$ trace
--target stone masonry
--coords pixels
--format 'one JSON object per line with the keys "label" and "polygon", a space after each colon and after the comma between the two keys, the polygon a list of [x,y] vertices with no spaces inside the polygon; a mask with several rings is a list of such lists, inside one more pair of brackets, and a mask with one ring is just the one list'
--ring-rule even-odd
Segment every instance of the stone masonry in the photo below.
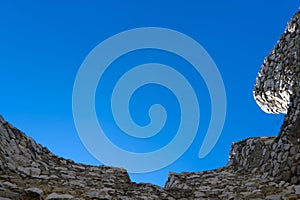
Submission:
{"label": "stone masonry", "polygon": [[237,164],[236,166],[243,168],[249,171],[257,170],[263,177],[268,176],[272,176],[279,180],[283,180],[296,184],[300,182],[300,109],[300,31],[300,11],[293,16],[284,33],[268,57],[266,57],[257,77],[253,92],[255,100],[262,109],[269,113],[287,113],[279,134],[276,138],[269,138],[249,139],[233,145],[231,153],[232,161]]}
{"label": "stone masonry", "polygon": [[189,173],[170,173],[164,188],[149,184],[139,184],[131,182],[126,170],[113,167],[85,165],[61,158],[53,154],[7,122],[0,115],[0,200],[51,200],[74,199],[118,199],[123,200],[138,199],[142,200],[155,199],[173,200],[178,199],[208,199],[212,200],[223,199],[264,199],[275,200],[286,199],[295,200],[300,198],[300,122],[299,118],[300,106],[299,72],[300,68],[300,11],[293,16],[281,38],[264,62],[259,72],[253,92],[255,100],[262,109],[269,113],[287,113],[283,124],[277,137],[268,137],[250,138],[232,144],[229,162],[225,167],[209,171]]}

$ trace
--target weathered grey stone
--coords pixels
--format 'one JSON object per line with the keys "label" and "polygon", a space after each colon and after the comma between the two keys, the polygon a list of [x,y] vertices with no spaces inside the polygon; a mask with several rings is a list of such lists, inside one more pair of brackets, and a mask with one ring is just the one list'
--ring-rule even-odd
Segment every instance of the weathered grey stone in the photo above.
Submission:
{"label": "weathered grey stone", "polygon": [[30,174],[30,168],[25,168],[21,166],[17,166],[17,170],[22,173],[29,176]]}
{"label": "weathered grey stone", "polygon": [[4,190],[0,191],[0,197],[7,198],[13,200],[19,200],[21,198],[21,194],[16,191],[7,190]]}
{"label": "weathered grey stone", "polygon": [[266,196],[266,198],[264,199],[269,200],[281,200],[281,195],[277,194],[273,194],[275,195],[270,195]]}
{"label": "weathered grey stone", "polygon": [[47,196],[46,200],[62,200],[69,199],[73,199],[75,198],[71,195],[67,194],[63,194],[51,193],[51,194]]}
{"label": "weathered grey stone", "polygon": [[13,200],[11,198],[1,197],[0,196],[0,200]]}
{"label": "weathered grey stone", "polygon": [[244,185],[247,187],[252,187],[256,186],[256,183],[254,182],[248,182]]}
{"label": "weathered grey stone", "polygon": [[91,190],[93,191],[89,191],[86,193],[86,197],[91,198],[91,199],[94,198],[100,198],[100,192],[96,190]]}
{"label": "weathered grey stone", "polygon": [[199,198],[202,197],[203,198],[207,196],[204,192],[196,191],[195,193],[194,191],[195,198]]}
{"label": "weathered grey stone", "polygon": [[300,185],[296,185],[295,188],[295,194],[300,194]]}
{"label": "weathered grey stone", "polygon": [[2,186],[12,189],[16,189],[17,187],[18,186],[7,181],[1,184],[4,185]]}
{"label": "weathered grey stone", "polygon": [[42,190],[38,188],[28,188],[24,190],[25,192],[29,193],[33,193],[38,195],[41,196],[43,195],[43,190]]}
{"label": "weathered grey stone", "polygon": [[30,168],[31,174],[33,176],[39,176],[41,172],[42,171],[38,168]]}
{"label": "weathered grey stone", "polygon": [[23,198],[25,199],[36,200],[41,200],[42,198],[43,192],[44,191],[38,188],[28,188],[24,190]]}

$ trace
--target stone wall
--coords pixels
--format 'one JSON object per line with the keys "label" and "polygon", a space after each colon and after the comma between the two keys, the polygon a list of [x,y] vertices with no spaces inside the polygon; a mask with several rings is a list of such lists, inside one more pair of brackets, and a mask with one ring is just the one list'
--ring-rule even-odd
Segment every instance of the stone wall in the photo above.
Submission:
{"label": "stone wall", "polygon": [[297,12],[290,22],[269,56],[265,58],[257,77],[253,92],[255,100],[262,109],[268,113],[287,113],[279,134],[276,138],[252,138],[233,144],[232,149],[230,154],[232,163],[236,169],[242,169],[253,172],[256,171],[263,176],[272,176],[279,180],[283,180],[295,183],[300,183],[300,91],[300,12]]}
{"label": "stone wall", "polygon": [[283,35],[281,35],[280,39],[277,43],[274,48],[270,53],[270,55],[266,57],[263,63],[256,79],[256,83],[253,91],[254,97],[256,101],[263,110],[268,113],[287,113],[289,107],[291,107],[292,99],[293,94],[297,95],[298,88],[300,67],[299,69],[300,59],[300,14],[298,11],[294,16],[288,24]]}
{"label": "stone wall", "polygon": [[131,199],[138,195],[141,198],[147,199],[151,192],[151,199],[163,199],[169,195],[160,188],[149,184],[136,184],[131,182],[126,170],[118,168],[101,166],[92,166],[75,163],[73,161],[64,159],[56,156],[30,138],[7,122],[0,116],[0,197],[13,200],[24,199],[32,200],[37,199],[127,199]]}
{"label": "stone wall", "polygon": [[251,138],[232,144],[232,149],[230,153],[230,161],[227,165],[238,171],[242,170],[251,173],[257,173],[263,178],[270,176],[274,177],[278,181],[283,181],[290,182],[294,184],[299,183],[300,167],[298,167],[299,161],[299,145],[296,145],[288,143],[284,143],[279,139],[275,137],[263,137],[259,138]]}
{"label": "stone wall", "polygon": [[[253,91],[254,98],[263,111],[275,114],[282,113],[286,113],[284,122],[277,137],[267,137],[249,138],[232,144],[232,148],[229,157],[229,161],[225,169],[220,169],[209,173],[181,174],[177,174],[171,175],[166,185],[177,188],[194,188],[199,189],[199,193],[204,196],[216,196],[216,188],[222,191],[227,191],[227,197],[217,195],[217,197],[226,199],[232,197],[232,199],[254,198],[263,199],[263,197],[259,194],[264,186],[263,181],[270,181],[268,185],[273,185],[275,190],[281,188],[280,185],[289,184],[288,188],[300,183],[300,88],[300,12],[295,14],[277,43],[274,48],[265,59],[258,74]],[[278,196],[272,194],[264,196],[264,199],[294,199],[293,197],[282,195],[287,191],[277,191],[281,194]],[[245,190],[246,185],[255,186],[249,194],[249,188]],[[232,177],[232,184],[228,183],[224,177]],[[208,177],[202,182],[198,181],[200,177]],[[219,178],[222,173],[224,178]],[[257,188],[257,183],[261,186]],[[233,185],[241,185],[235,187]],[[296,199],[300,199],[298,195]]]}
{"label": "stone wall", "polygon": [[149,184],[139,184],[131,182],[127,173],[124,169],[102,166],[92,166],[76,163],[56,156],[14,127],[0,117],[0,200],[52,200],[73,199],[82,200],[97,199],[108,200],[112,199],[121,200],[129,200],[133,199],[144,200],[173,200],[178,199],[182,200],[187,199],[249,199],[253,198],[266,199],[295,199],[300,198],[300,185],[296,185],[285,181],[277,182],[273,177],[267,177],[263,179],[255,173],[245,173],[245,170],[238,171],[234,168],[234,164],[215,170],[201,172],[176,174],[171,172],[164,188]]}
{"label": "stone wall", "polygon": [[278,42],[264,62],[259,72],[253,92],[255,100],[262,109],[269,113],[287,113],[278,137],[269,137],[249,138],[232,144],[229,162],[225,167],[210,171],[189,173],[170,173],[164,188],[149,184],[139,184],[131,182],[126,170],[113,167],[84,165],[58,157],[11,125],[0,116],[0,200],[18,200],[91,199],[118,199],[122,200],[141,199],[164,199],[168,200],[181,199],[268,199],[272,200],[287,199],[300,199],[300,139],[300,122],[299,118],[300,110],[299,70],[300,60],[300,13],[296,13]]}

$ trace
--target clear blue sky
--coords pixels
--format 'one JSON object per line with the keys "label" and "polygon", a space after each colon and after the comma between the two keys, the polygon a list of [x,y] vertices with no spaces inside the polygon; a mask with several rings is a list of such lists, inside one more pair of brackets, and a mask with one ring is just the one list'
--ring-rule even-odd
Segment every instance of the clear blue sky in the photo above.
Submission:
{"label": "clear blue sky", "polygon": [[[248,137],[277,135],[284,115],[272,115],[266,114],[258,107],[253,99],[252,90],[260,66],[283,32],[287,23],[300,6],[296,1],[264,1],[260,0],[246,1],[191,1],[117,1],[94,1],[1,1],[0,6],[0,66],[1,72],[0,81],[1,87],[0,112],[8,121],[57,155],[83,163],[98,165],[102,164],[90,155],[81,142],[75,128],[72,112],[72,91],[76,74],[82,62],[90,51],[102,41],[115,34],[129,29],[148,26],[169,28],[183,33],[191,37],[202,45],[214,60],[219,69],[225,85],[227,97],[227,115],[223,131],[218,142],[210,154],[203,159],[199,159],[197,155],[206,130],[208,125],[209,114],[210,99],[203,83],[203,88],[199,88],[202,103],[200,131],[193,143],[183,156],[170,166],[154,172],[143,174],[131,174],[132,180],[138,182],[149,182],[161,185],[166,181],[168,172],[201,171],[224,166],[227,162],[231,143]],[[135,143],[129,149],[136,152],[144,151],[141,144]],[[127,58],[131,61],[146,58],[142,52],[139,58]],[[122,144],[122,137],[117,137],[114,142]],[[139,123],[143,123],[144,117],[135,117]],[[168,128],[173,129],[178,125],[170,123]],[[173,99],[172,95],[166,91],[165,95]],[[96,105],[97,109],[101,109],[101,105]],[[156,88],[148,88],[150,92]],[[175,63],[170,57],[170,63]],[[135,97],[139,99],[140,92]],[[169,102],[176,104],[174,100]],[[179,107],[169,107],[175,109]]]}

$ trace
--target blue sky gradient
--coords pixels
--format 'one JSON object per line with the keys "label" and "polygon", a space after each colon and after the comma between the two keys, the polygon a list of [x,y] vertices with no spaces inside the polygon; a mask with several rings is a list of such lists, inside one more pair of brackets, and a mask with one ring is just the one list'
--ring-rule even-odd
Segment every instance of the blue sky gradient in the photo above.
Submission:
{"label": "blue sky gradient", "polygon": [[[201,77],[195,77],[191,80],[197,85],[201,114],[200,130],[193,143],[183,156],[170,166],[154,172],[143,174],[131,174],[132,180],[138,182],[151,182],[162,186],[166,180],[168,172],[201,171],[224,166],[227,162],[231,143],[249,137],[277,135],[284,116],[265,114],[256,104],[252,95],[252,89],[260,66],[283,32],[287,23],[299,7],[298,1],[263,1],[259,0],[247,1],[143,1],[53,1],[4,1],[0,3],[0,67],[1,71],[0,82],[1,86],[0,113],[7,120],[59,156],[83,163],[101,165],[85,148],[81,142],[74,125],[72,113],[72,91],[76,74],[82,62],[91,50],[102,41],[120,32],[134,28],[145,27],[163,27],[181,32],[191,37],[203,46],[215,62],[222,76],[225,85],[227,97],[227,115],[223,131],[214,149],[203,159],[198,159],[198,153],[209,123],[210,113],[210,101],[207,89]],[[173,94],[158,86],[153,85],[135,93],[132,102],[133,119],[140,124],[147,124],[146,109],[154,102],[161,102],[170,112],[170,118],[166,125],[167,135],[159,135],[150,142],[131,141],[125,142],[127,136],[108,136],[117,144],[128,150],[140,152],[156,149],[166,144],[172,137],[171,132],[177,128],[179,107]],[[128,66],[153,60],[173,65],[188,66],[183,61],[167,52],[150,51],[138,51],[116,61],[117,65],[124,65]],[[108,106],[96,104],[99,119],[106,129],[114,133],[117,128],[111,122]],[[102,80],[105,83],[115,79],[120,71],[107,71],[107,78]],[[182,72],[188,75],[197,76],[187,66]],[[98,89],[95,102],[105,91]],[[103,115],[98,113],[108,113]]]}

